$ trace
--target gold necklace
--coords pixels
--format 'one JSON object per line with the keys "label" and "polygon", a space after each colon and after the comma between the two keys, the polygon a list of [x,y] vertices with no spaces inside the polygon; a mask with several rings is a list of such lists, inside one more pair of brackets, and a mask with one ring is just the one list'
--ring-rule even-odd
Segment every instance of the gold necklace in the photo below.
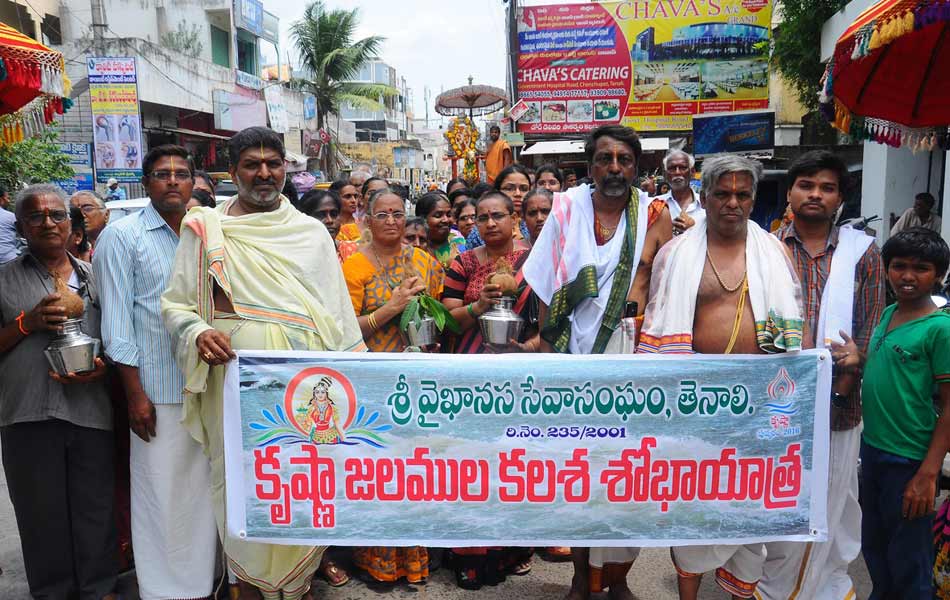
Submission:
{"label": "gold necklace", "polygon": [[595,213],[595,225],[597,229],[599,239],[604,242],[608,241],[612,238],[619,226],[619,223],[612,228],[605,227],[601,222],[599,216]]}
{"label": "gold necklace", "polygon": [[742,279],[733,287],[730,287],[725,284],[716,266],[715,265],[707,247],[706,253],[706,257],[711,267],[718,282],[723,289],[729,293],[733,293],[739,290],[739,288],[747,281],[747,270],[744,270]]}

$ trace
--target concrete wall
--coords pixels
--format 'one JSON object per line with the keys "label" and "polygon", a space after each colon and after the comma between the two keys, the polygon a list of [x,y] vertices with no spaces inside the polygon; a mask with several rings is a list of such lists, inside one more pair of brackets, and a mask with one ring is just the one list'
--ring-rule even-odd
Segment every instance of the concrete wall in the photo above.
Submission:
{"label": "concrete wall", "polygon": [[877,0],[852,0],[840,11],[825,23],[822,28],[820,41],[821,43],[821,61],[826,62],[832,57],[835,45],[838,39],[841,35],[856,19],[862,12],[877,2]]}

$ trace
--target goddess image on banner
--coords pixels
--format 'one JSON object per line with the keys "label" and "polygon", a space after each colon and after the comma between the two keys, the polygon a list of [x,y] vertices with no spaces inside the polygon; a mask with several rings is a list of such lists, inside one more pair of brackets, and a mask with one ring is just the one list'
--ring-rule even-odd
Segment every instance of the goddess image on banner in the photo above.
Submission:
{"label": "goddess image on banner", "polygon": [[785,540],[805,541],[825,539],[831,359],[825,349],[767,356],[518,355],[517,361],[508,356],[279,352],[243,352],[228,366],[224,419],[229,535],[272,543],[329,545],[524,546],[659,546]]}

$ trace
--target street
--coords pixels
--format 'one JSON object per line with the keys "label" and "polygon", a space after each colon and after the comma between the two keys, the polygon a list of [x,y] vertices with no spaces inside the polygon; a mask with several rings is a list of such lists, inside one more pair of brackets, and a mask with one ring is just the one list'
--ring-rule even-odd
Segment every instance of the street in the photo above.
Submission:
{"label": "street", "polygon": [[[510,577],[496,588],[486,587],[477,592],[463,591],[455,585],[453,574],[447,568],[436,571],[426,586],[411,586],[404,583],[394,587],[383,586],[375,583],[369,586],[355,576],[347,586],[333,589],[320,579],[314,584],[315,598],[322,600],[354,600],[366,598],[400,598],[405,597],[443,599],[468,598],[516,598],[520,600],[543,600],[556,599],[565,595],[569,588],[572,571],[571,564],[547,562],[535,556],[531,574],[521,577]],[[26,600],[30,598],[22,561],[19,538],[4,475],[0,468],[0,566],[3,570],[0,580],[0,600]],[[667,548],[644,549],[628,577],[631,588],[637,600],[677,600],[676,579]],[[858,599],[867,598],[870,591],[870,583],[863,561],[859,559],[852,564],[851,573],[855,582]],[[729,597],[715,583],[712,576],[706,576],[699,597],[706,599],[724,599]],[[123,600],[138,600],[133,575],[128,574],[120,580],[119,590]]]}

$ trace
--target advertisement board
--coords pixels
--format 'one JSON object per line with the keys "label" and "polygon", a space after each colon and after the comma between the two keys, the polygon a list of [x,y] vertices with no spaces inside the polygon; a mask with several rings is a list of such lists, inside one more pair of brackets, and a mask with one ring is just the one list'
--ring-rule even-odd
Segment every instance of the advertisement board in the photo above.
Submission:
{"label": "advertisement board", "polygon": [[252,126],[267,126],[267,108],[265,103],[260,97],[259,93],[237,87],[232,91],[217,89],[212,91],[214,125],[216,129],[236,131]]}
{"label": "advertisement board", "polygon": [[123,183],[138,182],[141,178],[142,142],[135,58],[131,57],[91,57],[86,60],[93,122],[96,179],[102,184],[112,177]]}
{"label": "advertisement board", "polygon": [[518,96],[528,104],[528,111],[518,120],[518,130],[527,133],[567,133],[584,132],[604,124],[622,124],[642,131],[691,130],[692,115],[768,108],[768,95],[771,0],[640,0],[620,2],[531,6],[518,8]]}
{"label": "advertisement board", "polygon": [[271,129],[278,133],[285,133],[289,130],[289,126],[287,112],[280,85],[276,85],[272,83],[264,87],[263,91],[269,120]]}
{"label": "advertisement board", "polygon": [[229,364],[225,382],[224,423],[228,533],[237,538],[285,544],[464,547],[469,546],[647,546],[825,540],[831,359],[826,349],[758,356],[526,355],[454,355],[243,351]]}
{"label": "advertisement board", "polygon": [[235,0],[235,6],[234,15],[237,27],[241,28],[259,37],[264,36],[264,12],[261,0]]}
{"label": "advertisement board", "polygon": [[721,153],[733,153],[762,155],[770,152],[774,149],[775,111],[750,111],[746,112],[695,116],[693,122],[694,154],[698,157]]}

